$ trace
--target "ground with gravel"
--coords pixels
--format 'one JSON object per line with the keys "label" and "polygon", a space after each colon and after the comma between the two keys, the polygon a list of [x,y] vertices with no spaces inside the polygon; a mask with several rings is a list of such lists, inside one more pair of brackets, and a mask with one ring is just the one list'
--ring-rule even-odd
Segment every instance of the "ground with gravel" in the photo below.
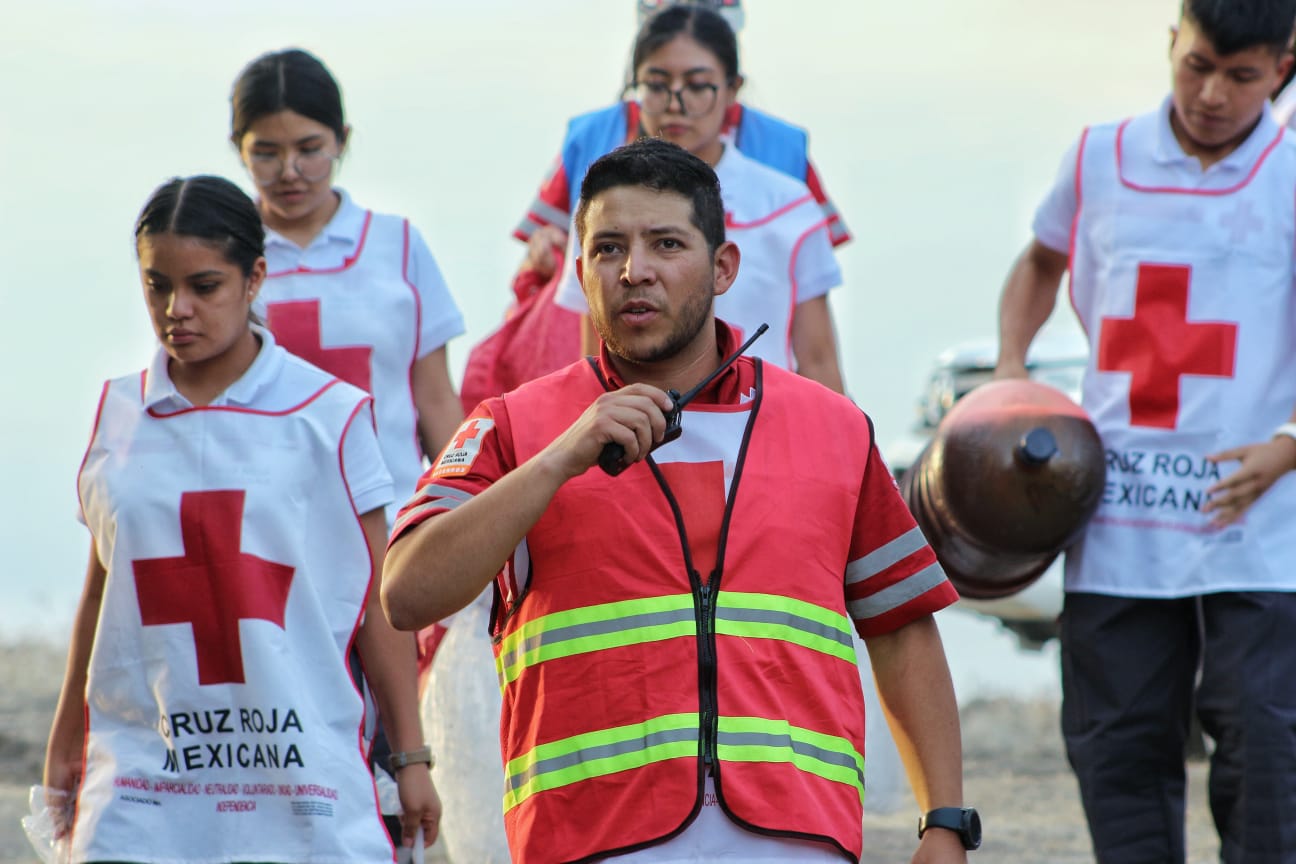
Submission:
{"label": "ground with gravel", "polygon": [[[1000,864],[1079,864],[1093,861],[1073,778],[1066,765],[1058,733],[1057,705],[1051,702],[1001,699],[972,701],[962,709],[965,754],[966,798],[978,806],[985,824],[985,845],[972,860]],[[40,778],[44,744],[63,672],[63,652],[43,643],[0,644],[0,862],[35,862],[18,820],[27,810],[27,790]],[[896,813],[866,816],[866,864],[901,864],[908,861],[916,842],[916,815],[906,806]],[[1189,829],[1189,864],[1210,864],[1218,860],[1218,850],[1204,799],[1205,765],[1190,764],[1191,793]]]}

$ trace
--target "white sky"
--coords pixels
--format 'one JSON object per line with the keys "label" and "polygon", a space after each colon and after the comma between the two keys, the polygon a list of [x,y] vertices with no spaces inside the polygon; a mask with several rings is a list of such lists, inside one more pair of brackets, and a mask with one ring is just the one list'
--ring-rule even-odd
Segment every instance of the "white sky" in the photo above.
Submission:
{"label": "white sky", "polygon": [[[87,549],[86,532],[74,520],[76,475],[102,379],[142,368],[153,340],[140,298],[131,237],[134,215],[152,188],[172,174],[222,173],[248,187],[228,140],[228,90],[242,65],[264,51],[297,45],[319,54],[341,81],[354,134],[339,180],[363,205],[407,214],[425,235],[468,321],[469,335],[451,344],[452,371],[458,376],[469,347],[498,323],[521,247],[507,237],[558,149],[566,117],[604,104],[618,93],[635,26],[631,0],[407,0],[185,3],[157,0],[47,0],[9,5],[0,34],[0,203],[0,356],[10,373],[1,377],[0,639],[32,634],[62,638],[79,591]],[[931,359],[951,342],[992,336],[999,283],[1028,236],[1030,215],[1081,126],[1151,108],[1168,87],[1168,34],[1179,0],[746,0],[747,24],[741,36],[747,101],[809,128],[815,162],[857,239],[840,254],[847,283],[833,295],[848,389],[874,418],[883,443],[907,428]]]}

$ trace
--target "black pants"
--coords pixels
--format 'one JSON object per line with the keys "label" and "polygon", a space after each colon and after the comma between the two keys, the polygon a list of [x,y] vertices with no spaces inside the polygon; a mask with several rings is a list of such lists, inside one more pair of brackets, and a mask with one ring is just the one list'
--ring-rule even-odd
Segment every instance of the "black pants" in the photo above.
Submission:
{"label": "black pants", "polygon": [[1172,600],[1151,600],[1068,593],[1061,621],[1063,702],[1062,722],[1069,760],[1077,777],[1098,864],[1181,864],[1185,859],[1185,747],[1194,700],[1205,731],[1217,742],[1210,770],[1210,801],[1226,864],[1296,864],[1296,593],[1224,593]]}

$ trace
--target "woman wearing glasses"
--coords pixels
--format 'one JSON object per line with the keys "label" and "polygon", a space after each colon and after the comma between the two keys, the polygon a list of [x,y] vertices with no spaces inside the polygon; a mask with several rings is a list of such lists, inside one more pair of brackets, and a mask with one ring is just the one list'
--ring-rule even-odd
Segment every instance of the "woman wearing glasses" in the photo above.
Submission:
{"label": "woman wearing glasses", "polygon": [[462,421],[462,410],[447,371],[446,342],[465,331],[463,320],[421,235],[405,219],[364,209],[331,181],[349,138],[339,86],[321,60],[299,49],[260,56],[243,70],[233,87],[231,139],[260,194],[258,206],[267,230],[266,253],[269,269],[260,309],[276,339],[290,351],[374,396],[378,436],[384,458],[394,480],[397,503],[403,503],[413,492],[422,470],[422,452],[435,455]]}
{"label": "woman wearing glasses", "polygon": [[[708,8],[676,4],[650,18],[641,29],[633,49],[631,86],[637,97],[639,124],[633,135],[657,136],[680,146],[712,165],[719,177],[724,198],[728,239],[737,243],[744,259],[738,278],[730,290],[716,299],[716,315],[744,333],[752,333],[760,323],[769,323],[773,336],[756,342],[751,353],[816,380],[839,392],[844,391],[827,292],[841,283],[841,274],[832,250],[830,222],[806,185],[745,155],[726,132],[726,118],[736,103],[742,83],[735,35],[723,17]],[[582,315],[586,309],[574,266],[576,237],[572,236],[555,302]],[[595,347],[592,330],[585,326],[587,352]]]}
{"label": "woman wearing glasses", "polygon": [[[748,332],[763,321],[774,331],[755,345],[753,352],[841,391],[843,387],[826,292],[841,281],[831,248],[849,241],[850,235],[824,192],[808,156],[805,131],[737,102],[741,82],[736,39],[723,14],[739,9],[733,2],[640,2],[640,9],[666,7],[645,20],[633,49],[631,79],[625,86],[634,99],[572,119],[557,165],[513,235],[528,243],[528,254],[513,284],[517,304],[505,324],[472,352],[462,387],[465,405],[557,368],[594,347],[592,330],[585,326],[583,346],[575,312],[584,312],[584,302],[564,246],[570,242],[567,229],[584,172],[592,160],[642,134],[669,139],[711,163],[720,175],[731,217],[729,232],[746,256],[737,285],[717,305],[717,314]],[[567,265],[561,283],[553,276]]]}

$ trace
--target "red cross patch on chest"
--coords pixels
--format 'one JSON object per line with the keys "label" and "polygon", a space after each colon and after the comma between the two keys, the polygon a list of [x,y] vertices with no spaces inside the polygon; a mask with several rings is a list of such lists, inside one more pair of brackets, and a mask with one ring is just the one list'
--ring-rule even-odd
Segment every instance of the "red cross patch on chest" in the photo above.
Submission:
{"label": "red cross patch on chest", "polygon": [[1134,313],[1130,318],[1106,317],[1101,320],[1098,346],[1097,369],[1103,372],[1130,372],[1129,410],[1131,426],[1175,429],[1179,419],[1182,377],[1188,375],[1230,378],[1235,374],[1237,331],[1236,323],[1188,321],[1188,305],[1192,268],[1183,265],[1139,264]]}
{"label": "red cross patch on chest", "polygon": [[344,381],[371,393],[371,362],[372,348],[365,346],[323,347],[321,337],[320,300],[272,302],[267,307],[267,325],[277,340],[286,350]]}
{"label": "red cross patch on chest", "polygon": [[132,562],[142,623],[146,626],[173,624],[191,624],[197,655],[199,684],[246,683],[239,626],[243,619],[262,619],[283,628],[294,568],[240,551],[245,494],[242,490],[184,492],[180,504],[180,523],[185,555],[178,557],[143,559]]}

